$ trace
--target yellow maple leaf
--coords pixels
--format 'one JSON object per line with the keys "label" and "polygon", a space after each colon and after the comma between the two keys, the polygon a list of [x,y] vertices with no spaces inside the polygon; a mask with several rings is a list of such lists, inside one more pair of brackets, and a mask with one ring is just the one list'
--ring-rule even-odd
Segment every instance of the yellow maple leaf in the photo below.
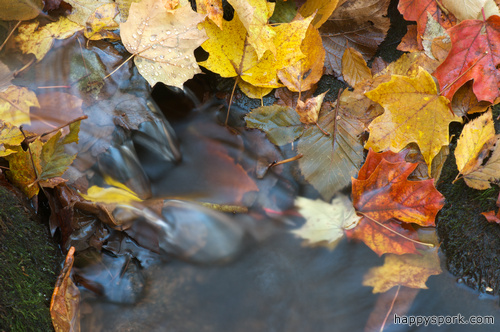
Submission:
{"label": "yellow maple leaf", "polygon": [[276,36],[276,33],[268,23],[268,19],[272,16],[274,9],[274,3],[267,2],[266,0],[228,0],[238,15],[243,25],[248,33],[248,43],[252,45],[257,54],[257,57],[260,59],[268,49],[274,55],[276,55],[276,47],[273,41]]}
{"label": "yellow maple leaf", "polygon": [[26,88],[12,85],[0,93],[0,119],[10,123],[15,126],[19,126],[23,124],[30,124],[30,107],[40,107],[40,106],[35,93]]}
{"label": "yellow maple leaf", "polygon": [[373,90],[365,93],[367,97],[383,106],[385,111],[382,115],[374,119],[369,126],[370,134],[369,139],[365,146],[366,149],[371,148],[376,152],[388,150],[398,152],[404,148],[410,143],[417,143],[428,166],[429,174],[431,173],[431,161],[438,154],[442,147],[449,145],[449,123],[454,121],[461,122],[461,118],[453,115],[449,107],[449,102],[445,97],[438,95],[435,83],[431,75],[420,67],[418,73],[413,77],[393,75],[389,82],[381,84]]}
{"label": "yellow maple leaf", "polygon": [[290,90],[296,92],[301,91],[301,92],[309,90],[317,83],[322,76],[324,67],[325,51],[323,47],[322,40],[318,30],[312,25],[310,25],[300,47],[305,57],[291,65],[286,67],[278,72],[278,76],[282,83]]}
{"label": "yellow maple leaf", "polygon": [[13,40],[24,54],[33,53],[39,62],[44,56],[45,56],[52,46],[55,39],[65,39],[71,36],[76,32],[84,28],[83,27],[71,21],[65,17],[60,17],[58,21],[50,23],[40,28],[38,21],[22,23],[18,29],[18,33]]}
{"label": "yellow maple leaf", "polygon": [[0,157],[3,157],[16,152],[16,151],[9,148],[9,146],[19,146],[24,139],[24,136],[18,127],[6,122],[0,121]]}
{"label": "yellow maple leaf", "polygon": [[438,255],[438,247],[426,250],[418,254],[405,254],[401,255],[391,254],[387,254],[383,266],[371,268],[364,277],[363,282],[363,286],[373,286],[373,293],[380,293],[385,292],[397,285],[413,288],[427,289],[426,282],[431,275],[437,275],[442,272]]}
{"label": "yellow maple leaf", "polygon": [[342,58],[342,74],[344,79],[347,83],[353,87],[358,83],[364,80],[372,78],[371,71],[367,65],[362,55],[358,51],[353,48],[348,47],[345,51]]}
{"label": "yellow maple leaf", "polygon": [[113,40],[119,40],[119,36],[108,30],[115,30],[119,28],[119,24],[115,21],[115,17],[119,14],[118,6],[115,2],[111,4],[106,4],[99,7],[90,15],[86,23],[86,29],[84,33],[85,37],[91,40],[99,40],[107,38]]}
{"label": "yellow maple leaf", "polygon": [[120,25],[122,41],[127,50],[135,56],[134,61],[141,75],[153,86],[160,81],[166,84],[182,88],[184,82],[201,72],[193,53],[195,49],[203,43],[207,38],[204,31],[198,29],[198,23],[202,22],[205,16],[195,12],[187,5],[171,10],[166,9],[167,0],[144,0],[139,3],[133,3],[130,8],[128,20]]}
{"label": "yellow maple leaf", "polygon": [[219,29],[214,23],[207,21],[203,24],[209,38],[202,46],[210,54],[208,60],[199,63],[202,66],[225,77],[238,77],[256,87],[271,89],[282,86],[279,82],[277,74],[279,70],[291,65],[304,57],[299,47],[313,17],[273,27],[276,34],[274,42],[277,49],[276,56],[269,51],[259,60],[255,51],[248,42],[247,33],[236,13],[232,21],[223,21],[223,30]]}

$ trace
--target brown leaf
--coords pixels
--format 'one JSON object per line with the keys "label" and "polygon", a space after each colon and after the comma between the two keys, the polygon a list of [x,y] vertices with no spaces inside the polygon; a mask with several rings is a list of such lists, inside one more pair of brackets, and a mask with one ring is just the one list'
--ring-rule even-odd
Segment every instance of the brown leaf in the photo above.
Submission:
{"label": "brown leaf", "polygon": [[300,117],[300,121],[305,124],[312,124],[317,123],[320,110],[325,96],[328,91],[327,91],[315,97],[307,99],[305,103],[300,100],[297,101],[297,106],[296,110]]}
{"label": "brown leaf", "polygon": [[333,14],[323,25],[320,29],[324,47],[326,51],[326,61],[325,59],[326,74],[334,74],[337,76],[341,76],[341,60],[346,48],[351,47],[360,52],[365,60],[369,60],[375,53],[380,43],[384,40],[390,24],[389,18],[385,17],[390,0],[370,0],[364,1],[348,0],[336,9]]}
{"label": "brown leaf", "polygon": [[416,52],[422,50],[423,48],[419,46],[417,39],[417,26],[415,25],[408,25],[407,28],[407,32],[401,41],[397,48],[399,50],[405,52]]}
{"label": "brown leaf", "polygon": [[68,252],[65,261],[64,266],[57,280],[53,294],[51,299],[50,310],[52,321],[56,332],[80,332],[79,302],[80,300],[80,292],[71,279],[70,275],[74,260],[75,247],[71,247]]}

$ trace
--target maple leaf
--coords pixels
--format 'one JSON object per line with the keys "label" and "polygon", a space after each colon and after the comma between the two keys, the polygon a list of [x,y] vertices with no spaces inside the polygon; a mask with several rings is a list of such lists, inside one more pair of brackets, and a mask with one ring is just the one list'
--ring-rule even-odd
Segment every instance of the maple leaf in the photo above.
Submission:
{"label": "maple leaf", "polygon": [[296,92],[300,91],[303,92],[309,90],[318,82],[322,75],[324,69],[325,51],[322,45],[322,40],[318,30],[312,25],[310,25],[300,47],[302,52],[306,57],[278,71],[278,76],[281,82],[290,90]]}
{"label": "maple leaf", "polygon": [[51,48],[54,42],[54,39],[65,39],[71,36],[76,32],[84,28],[83,27],[74,23],[65,17],[60,17],[58,21],[44,25],[43,28],[39,28],[39,23],[38,21],[23,23],[19,26],[17,35],[13,39],[18,48],[25,54],[33,53],[39,62],[47,53]]}
{"label": "maple leaf", "polygon": [[333,249],[332,244],[344,236],[344,230],[354,227],[359,221],[361,217],[357,216],[351,202],[347,196],[340,194],[334,198],[330,204],[318,199],[314,200],[308,199],[304,197],[300,197],[296,198],[295,203],[299,213],[307,220],[300,228],[292,231],[293,234],[305,240],[308,245],[315,245],[326,241],[328,248]]}
{"label": "maple leaf", "polygon": [[223,30],[219,29],[214,23],[207,21],[202,24],[210,38],[201,46],[210,53],[209,58],[200,65],[224,77],[233,77],[237,76],[253,86],[270,89],[281,86],[277,75],[278,71],[296,62],[304,57],[299,47],[304,39],[307,29],[313,17],[277,26],[272,29],[277,33],[274,40],[277,49],[275,57],[269,50],[259,61],[253,47],[248,43],[246,30],[235,13],[232,21],[223,21]]}
{"label": "maple leaf", "polygon": [[71,246],[66,256],[63,268],[56,282],[50,305],[50,312],[53,324],[56,331],[80,331],[79,307],[80,297],[80,293],[78,287],[76,287],[70,277],[71,271],[74,261],[74,256],[75,248]]}
{"label": "maple leaf", "polygon": [[352,179],[352,194],[353,204],[356,211],[364,217],[357,226],[346,232],[348,237],[360,239],[379,255],[389,252],[399,254],[417,252],[413,241],[417,236],[410,224],[417,224],[421,226],[434,226],[435,218],[444,203],[444,198],[434,187],[433,180],[409,181],[408,176],[414,171],[418,164],[414,163],[408,163],[403,160],[405,153],[395,154],[389,151],[382,154],[377,154],[370,150],[365,163],[359,172],[358,179]]}
{"label": "maple leaf", "polygon": [[451,28],[447,31],[451,39],[452,47],[448,56],[442,64],[438,67],[434,73],[441,87],[442,95],[450,99],[459,88],[468,81],[474,79],[473,90],[479,101],[484,100],[493,103],[496,98],[500,96],[499,88],[500,72],[497,67],[500,63],[500,51],[497,46],[500,42],[500,16],[492,16],[485,21],[481,20],[466,20]]}
{"label": "maple leaf", "polygon": [[4,157],[9,163],[9,170],[6,174],[12,181],[16,185],[30,198],[39,193],[39,185],[43,187],[53,187],[59,183],[66,181],[60,177],[64,173],[76,156],[77,155],[69,155],[64,152],[64,145],[78,142],[78,136],[80,121],[70,124],[70,130],[69,134],[61,138],[61,131],[59,131],[44,143],[38,137],[30,144],[30,148],[26,152],[19,146],[12,146],[11,149],[17,152]]}
{"label": "maple leaf", "polygon": [[389,4],[390,0],[370,0],[364,1],[348,0],[336,9],[330,18],[323,24],[319,30],[323,40],[323,44],[326,52],[325,67],[325,73],[330,74],[341,75],[341,60],[345,50],[348,47],[352,47],[361,53],[365,60],[369,60],[375,53],[380,43],[384,40],[390,25],[389,19],[385,17]]}
{"label": "maple leaf", "polygon": [[372,77],[371,72],[362,56],[358,51],[354,49],[349,47],[345,51],[342,57],[342,75],[344,79],[347,83],[353,87],[358,83],[366,79],[371,79]]}
{"label": "maple leaf", "polygon": [[15,126],[7,122],[0,120],[0,157],[3,157],[15,152],[17,152],[7,147],[10,146],[19,146],[24,139],[24,136],[17,126]]}
{"label": "maple leaf", "polygon": [[428,19],[428,13],[445,29],[451,28],[456,22],[455,17],[451,14],[444,13],[439,5],[437,0],[401,0],[398,5],[398,9],[405,19],[409,21],[417,21],[417,40],[420,47],[422,44],[422,36],[424,35]]}
{"label": "maple leaf", "polygon": [[215,23],[218,27],[222,29],[223,13],[222,0],[196,0],[196,8],[198,13],[203,14],[207,14],[207,17]]}
{"label": "maple leaf", "polygon": [[276,36],[276,33],[268,23],[268,19],[272,16],[274,9],[274,3],[270,3],[265,0],[228,0],[234,9],[243,25],[248,33],[248,42],[254,49],[257,54],[257,58],[260,59],[268,49],[274,56],[277,56],[277,50],[273,40]]}
{"label": "maple leaf", "polygon": [[0,119],[8,122],[16,126],[30,123],[30,107],[40,107],[40,106],[35,93],[25,88],[12,85],[5,90],[0,92]]}
{"label": "maple leaf", "polygon": [[373,293],[382,293],[387,291],[393,287],[398,285],[407,287],[416,288],[427,289],[426,282],[431,275],[437,275],[442,273],[437,247],[417,254],[410,254],[398,255],[390,254],[385,257],[383,266],[371,268],[363,279],[363,286],[373,286]]}
{"label": "maple leaf", "polygon": [[134,55],[134,61],[141,75],[153,86],[160,81],[166,84],[182,88],[184,82],[201,72],[196,62],[193,51],[206,40],[206,33],[197,27],[203,20],[205,16],[194,12],[188,4],[173,10],[167,10],[167,0],[144,0],[139,3],[133,3],[130,8],[128,20],[120,25],[122,41],[127,50]]}
{"label": "maple leaf", "polygon": [[376,152],[390,149],[395,152],[402,150],[405,146],[412,142],[417,143],[428,166],[430,175],[432,159],[438,154],[442,147],[449,144],[449,123],[453,121],[461,122],[461,119],[450,112],[448,99],[437,94],[436,86],[430,74],[420,67],[416,76],[412,77],[393,75],[390,82],[383,83],[373,90],[365,93],[367,97],[383,106],[385,110],[384,114],[376,118],[369,126],[370,136],[365,148],[373,148]]}

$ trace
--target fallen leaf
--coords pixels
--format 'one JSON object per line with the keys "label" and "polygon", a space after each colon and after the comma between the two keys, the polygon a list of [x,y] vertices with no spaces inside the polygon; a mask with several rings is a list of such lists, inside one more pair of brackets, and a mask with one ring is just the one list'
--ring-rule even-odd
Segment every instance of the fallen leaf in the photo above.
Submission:
{"label": "fallen leaf", "polygon": [[322,44],[322,40],[318,30],[313,25],[309,25],[304,39],[301,44],[300,48],[305,57],[290,65],[278,71],[278,77],[285,86],[292,91],[296,92],[300,91],[302,92],[310,90],[319,80],[322,76],[324,68],[325,52]]}
{"label": "fallen leaf", "polygon": [[319,199],[313,200],[303,197],[296,198],[295,203],[299,213],[307,220],[300,228],[291,231],[293,234],[305,240],[307,245],[314,245],[322,242],[326,242],[328,247],[332,248],[331,244],[344,236],[344,230],[354,227],[362,217],[357,216],[351,202],[347,196],[339,194],[329,204]]}
{"label": "fallen leaf", "polygon": [[63,268],[56,282],[50,305],[50,311],[53,325],[56,332],[68,332],[66,331],[76,332],[80,332],[80,318],[79,311],[80,293],[78,288],[74,284],[70,277],[74,259],[75,248],[71,247],[68,252],[65,260]]}
{"label": "fallen leaf", "polygon": [[7,122],[11,123],[12,125],[19,126],[23,124],[30,124],[30,107],[40,107],[40,106],[35,93],[25,88],[12,85],[0,93],[0,119]]}
{"label": "fallen leaf", "polygon": [[197,27],[199,23],[203,21],[205,16],[194,12],[189,5],[172,10],[165,9],[166,0],[144,0],[139,3],[132,3],[128,19],[125,23],[120,24],[122,42],[128,51],[134,55],[134,61],[141,75],[153,86],[158,82],[182,88],[184,83],[196,74],[201,73],[193,53],[195,49],[206,40],[206,33]]}
{"label": "fallen leaf", "polygon": [[0,157],[3,157],[16,152],[16,151],[8,148],[14,146],[19,146],[24,139],[24,136],[17,126],[15,126],[7,122],[0,121]]}
{"label": "fallen leaf", "polygon": [[[498,147],[500,136],[496,135],[493,122],[491,110],[470,122],[465,125],[459,138],[455,152],[456,161],[458,170],[463,177],[467,185],[475,189],[482,190],[490,188],[490,182],[494,182],[500,178],[500,154]],[[493,153],[489,155],[492,149]],[[488,157],[486,162],[483,161]]]}
{"label": "fallen leaf", "polygon": [[455,25],[456,19],[453,15],[444,13],[438,4],[438,0],[423,0],[419,1],[411,0],[401,0],[398,5],[398,9],[405,19],[409,21],[417,21],[417,40],[419,45],[422,45],[422,36],[424,35],[428,19],[428,14],[430,14],[443,28],[448,29]]}
{"label": "fallen leaf", "polygon": [[256,128],[265,132],[268,139],[274,144],[281,146],[292,142],[302,135],[304,128],[299,116],[293,108],[275,105],[271,106],[264,106],[254,109],[244,117],[248,128]]}
{"label": "fallen leaf", "polygon": [[334,110],[319,116],[318,125],[326,132],[331,134],[327,136],[316,126],[309,126],[297,142],[297,152],[304,155],[298,162],[301,172],[304,177],[321,195],[323,199],[330,200],[336,192],[349,185],[352,176],[356,174],[363,160],[363,147],[361,143],[361,134],[363,131],[363,126],[358,120],[350,118],[340,112],[337,115]]}
{"label": "fallen leaf", "polygon": [[445,36],[436,38],[432,41],[431,48],[431,52],[434,58],[438,60],[441,63],[445,60],[449,53],[451,49],[451,41],[448,35]]}
{"label": "fallen leaf", "polygon": [[417,26],[415,25],[408,25],[407,28],[407,33],[403,37],[400,43],[397,48],[399,50],[405,52],[417,52],[422,49],[419,45],[417,39]]}
{"label": "fallen leaf", "polygon": [[117,3],[109,3],[111,4],[106,4],[99,7],[91,14],[86,23],[86,28],[84,33],[85,37],[91,40],[100,40],[106,38],[112,40],[118,40],[121,38],[119,36],[109,30],[115,30],[119,28],[119,24],[115,21],[115,17],[119,14],[118,7]]}
{"label": "fallen leaf", "polygon": [[418,145],[428,166],[430,175],[432,159],[438,154],[442,147],[449,144],[449,123],[453,121],[461,122],[461,118],[454,115],[449,108],[449,102],[445,97],[438,95],[436,86],[430,74],[421,68],[419,68],[417,75],[412,77],[393,75],[390,82],[380,84],[377,88],[366,93],[367,97],[383,106],[385,110],[384,114],[376,118],[369,126],[370,132],[369,139],[365,147],[372,148],[377,152],[389,149],[395,152],[402,150],[408,144],[414,142]]}
{"label": "fallen leaf", "polygon": [[358,83],[364,80],[373,78],[371,72],[361,54],[356,50],[350,47],[345,50],[345,51],[342,57],[342,75],[344,79],[347,83],[353,87]]}
{"label": "fallen leaf", "polygon": [[270,3],[265,0],[228,0],[234,9],[243,25],[248,33],[248,42],[254,49],[257,54],[257,58],[261,59],[266,51],[269,50],[273,56],[277,56],[277,49],[274,40],[276,37],[276,33],[268,23],[268,19],[272,16],[274,9],[274,3]]}
{"label": "fallen leaf", "polygon": [[315,97],[307,99],[306,102],[303,102],[299,99],[297,102],[296,112],[300,115],[300,121],[305,124],[316,124],[318,120],[319,113],[325,96],[328,91],[325,92]]}
{"label": "fallen leaf", "polygon": [[373,293],[382,293],[387,291],[393,287],[399,285],[412,288],[416,288],[427,289],[426,282],[431,275],[437,275],[442,273],[437,247],[423,251],[418,254],[409,254],[399,255],[389,254],[385,257],[384,266],[371,268],[364,277],[363,282],[363,286],[373,286]]}
{"label": "fallen leaf", "polygon": [[71,5],[72,9],[71,14],[66,17],[73,22],[74,22],[83,27],[87,25],[86,24],[91,15],[100,7],[104,5],[113,3],[113,0],[65,0],[65,2]]}
{"label": "fallen leaf", "polygon": [[311,15],[316,14],[312,24],[314,28],[319,29],[330,17],[339,4],[339,0],[306,0],[304,4],[300,8],[298,11],[303,17],[307,17]]}
{"label": "fallen leaf", "polygon": [[21,50],[24,54],[33,53],[39,62],[44,57],[51,48],[54,42],[54,39],[65,39],[71,36],[76,32],[83,29],[83,27],[74,23],[65,17],[60,17],[58,21],[50,23],[40,28],[38,21],[22,23],[18,28],[18,34],[13,39],[17,48]]}
{"label": "fallen leaf", "polygon": [[201,14],[207,14],[207,17],[215,23],[218,27],[222,29],[223,13],[222,0],[196,0],[196,4],[197,12]]}
{"label": "fallen leaf", "polygon": [[[500,224],[500,208],[496,214],[495,211],[492,211],[480,213],[487,219],[487,221],[491,223],[495,223]],[[500,207],[500,193],[496,203],[497,207]]]}
{"label": "fallen leaf", "polygon": [[495,45],[500,43],[500,16],[492,16],[485,21],[479,20],[466,20],[451,28],[447,31],[451,39],[452,47],[445,61],[438,67],[434,73],[441,87],[441,94],[450,99],[460,87],[468,81],[474,79],[473,90],[479,101],[486,101],[493,103],[496,98],[500,96],[498,85],[500,78],[500,72],[497,66],[500,61],[500,52]]}
{"label": "fallen leaf", "polygon": [[370,0],[364,1],[348,0],[336,9],[330,18],[323,24],[319,30],[323,40],[323,44],[326,52],[325,69],[325,74],[333,74],[337,76],[341,76],[341,60],[346,48],[351,47],[360,52],[366,61],[374,56],[379,44],[384,40],[390,25],[389,19],[386,15],[390,0]]}
{"label": "fallen leaf", "polygon": [[471,19],[478,19],[482,18],[482,8],[485,14],[485,18],[488,18],[492,15],[500,15],[498,8],[494,0],[442,0],[442,5],[448,10],[460,21]]}
{"label": "fallen leaf", "polygon": [[422,45],[425,53],[429,58],[435,59],[431,50],[432,44],[435,38],[444,37],[450,39],[444,28],[434,19],[430,13],[427,12],[428,18],[424,34],[422,38]]}
{"label": "fallen leaf", "polygon": [[42,11],[44,3],[42,0],[31,0],[25,1],[13,0],[2,0],[1,7],[2,5],[2,9],[0,12],[0,20],[7,21],[24,21],[32,19],[38,16]]}
{"label": "fallen leaf", "polygon": [[129,204],[133,202],[142,202],[143,200],[139,198],[137,194],[132,190],[125,185],[119,182],[114,180],[110,177],[105,177],[105,182],[111,186],[107,187],[92,186],[87,190],[87,194],[81,193],[80,194],[83,198],[89,201],[94,202],[106,204]]}

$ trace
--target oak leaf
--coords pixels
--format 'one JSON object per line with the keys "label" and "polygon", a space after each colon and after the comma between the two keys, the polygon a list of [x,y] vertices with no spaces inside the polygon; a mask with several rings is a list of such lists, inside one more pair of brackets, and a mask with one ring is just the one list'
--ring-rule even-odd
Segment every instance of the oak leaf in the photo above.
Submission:
{"label": "oak leaf", "polygon": [[58,332],[69,331],[76,332],[80,332],[80,314],[79,310],[80,292],[73,282],[70,276],[72,267],[74,262],[75,247],[71,247],[68,251],[63,268],[56,282],[50,305],[50,312],[55,331]]}
{"label": "oak leaf", "polygon": [[361,54],[356,50],[350,47],[345,50],[343,57],[342,58],[342,75],[344,79],[347,83],[353,87],[358,83],[364,80],[373,78],[371,72]]}
{"label": "oak leaf", "polygon": [[382,293],[387,291],[393,287],[398,285],[407,287],[416,288],[427,289],[426,282],[431,275],[437,275],[442,273],[437,247],[417,254],[412,254],[396,255],[390,254],[386,256],[383,266],[371,268],[364,277],[363,282],[363,286],[373,286],[373,293]]}
{"label": "oak leaf", "polygon": [[243,25],[248,33],[248,42],[254,49],[257,54],[257,58],[260,59],[268,49],[275,57],[277,50],[274,40],[276,33],[268,23],[268,19],[272,16],[274,9],[274,3],[267,2],[266,0],[228,0],[234,9]]}
{"label": "oak leaf", "polygon": [[415,77],[409,77],[397,75],[393,75],[390,82],[380,84],[377,88],[366,93],[367,97],[383,106],[386,111],[369,125],[370,133],[369,139],[365,147],[372,148],[377,152],[389,149],[397,153],[410,143],[417,143],[428,166],[430,175],[432,159],[438,154],[442,147],[449,144],[449,123],[453,121],[461,122],[460,118],[451,113],[449,106],[449,101],[444,97],[438,95],[436,86],[430,74],[420,67]]}
{"label": "oak leaf", "polygon": [[466,20],[451,28],[447,31],[451,39],[452,47],[445,61],[438,67],[434,73],[441,87],[442,95],[450,99],[460,87],[468,81],[474,79],[473,90],[479,101],[486,101],[493,103],[496,98],[500,96],[499,88],[500,72],[497,67],[500,63],[500,51],[497,46],[500,42],[500,16],[492,16],[485,21],[481,20]]}
{"label": "oak leaf", "polygon": [[205,15],[198,14],[191,9],[190,4],[173,10],[166,9],[167,0],[144,0],[139,3],[133,3],[130,8],[128,20],[120,25],[122,41],[127,50],[134,55],[134,61],[141,75],[153,86],[160,81],[166,84],[182,88],[184,83],[196,74],[201,72],[196,62],[193,51],[206,40],[206,33],[198,28],[198,24],[203,21]]}
{"label": "oak leaf", "polygon": [[408,176],[414,171],[418,164],[404,161],[405,152],[396,154],[389,151],[381,154],[377,154],[370,150],[365,163],[358,173],[358,179],[352,179],[352,194],[353,204],[356,211],[364,217],[357,226],[347,232],[348,237],[360,239],[379,255],[389,252],[399,254],[416,253],[415,243],[408,238],[415,240],[418,236],[410,224],[416,224],[420,226],[434,226],[435,218],[444,203],[444,198],[434,187],[434,180],[409,181]]}
{"label": "oak leaf", "polygon": [[358,223],[361,218],[357,216],[351,202],[347,196],[339,194],[332,200],[330,204],[318,199],[314,200],[308,199],[304,197],[298,197],[295,201],[295,205],[298,209],[298,211],[307,221],[299,228],[292,231],[293,234],[305,240],[306,244],[311,245],[320,244],[326,242],[326,246],[332,249],[332,244],[343,237],[345,230],[353,227]]}
{"label": "oak leaf", "polygon": [[398,5],[398,9],[405,19],[409,21],[417,21],[417,40],[419,45],[422,46],[422,36],[424,35],[428,19],[428,13],[445,29],[451,28],[456,22],[456,18],[451,14],[444,13],[438,4],[438,0],[401,0]]}
{"label": "oak leaf", "polygon": [[351,47],[360,52],[366,61],[374,56],[379,44],[384,40],[390,25],[389,18],[385,17],[389,4],[390,0],[370,0],[364,1],[348,0],[338,7],[327,21],[323,24],[319,30],[323,40],[323,44],[326,52],[325,67],[325,73],[330,74],[341,75],[341,60],[346,48]]}

